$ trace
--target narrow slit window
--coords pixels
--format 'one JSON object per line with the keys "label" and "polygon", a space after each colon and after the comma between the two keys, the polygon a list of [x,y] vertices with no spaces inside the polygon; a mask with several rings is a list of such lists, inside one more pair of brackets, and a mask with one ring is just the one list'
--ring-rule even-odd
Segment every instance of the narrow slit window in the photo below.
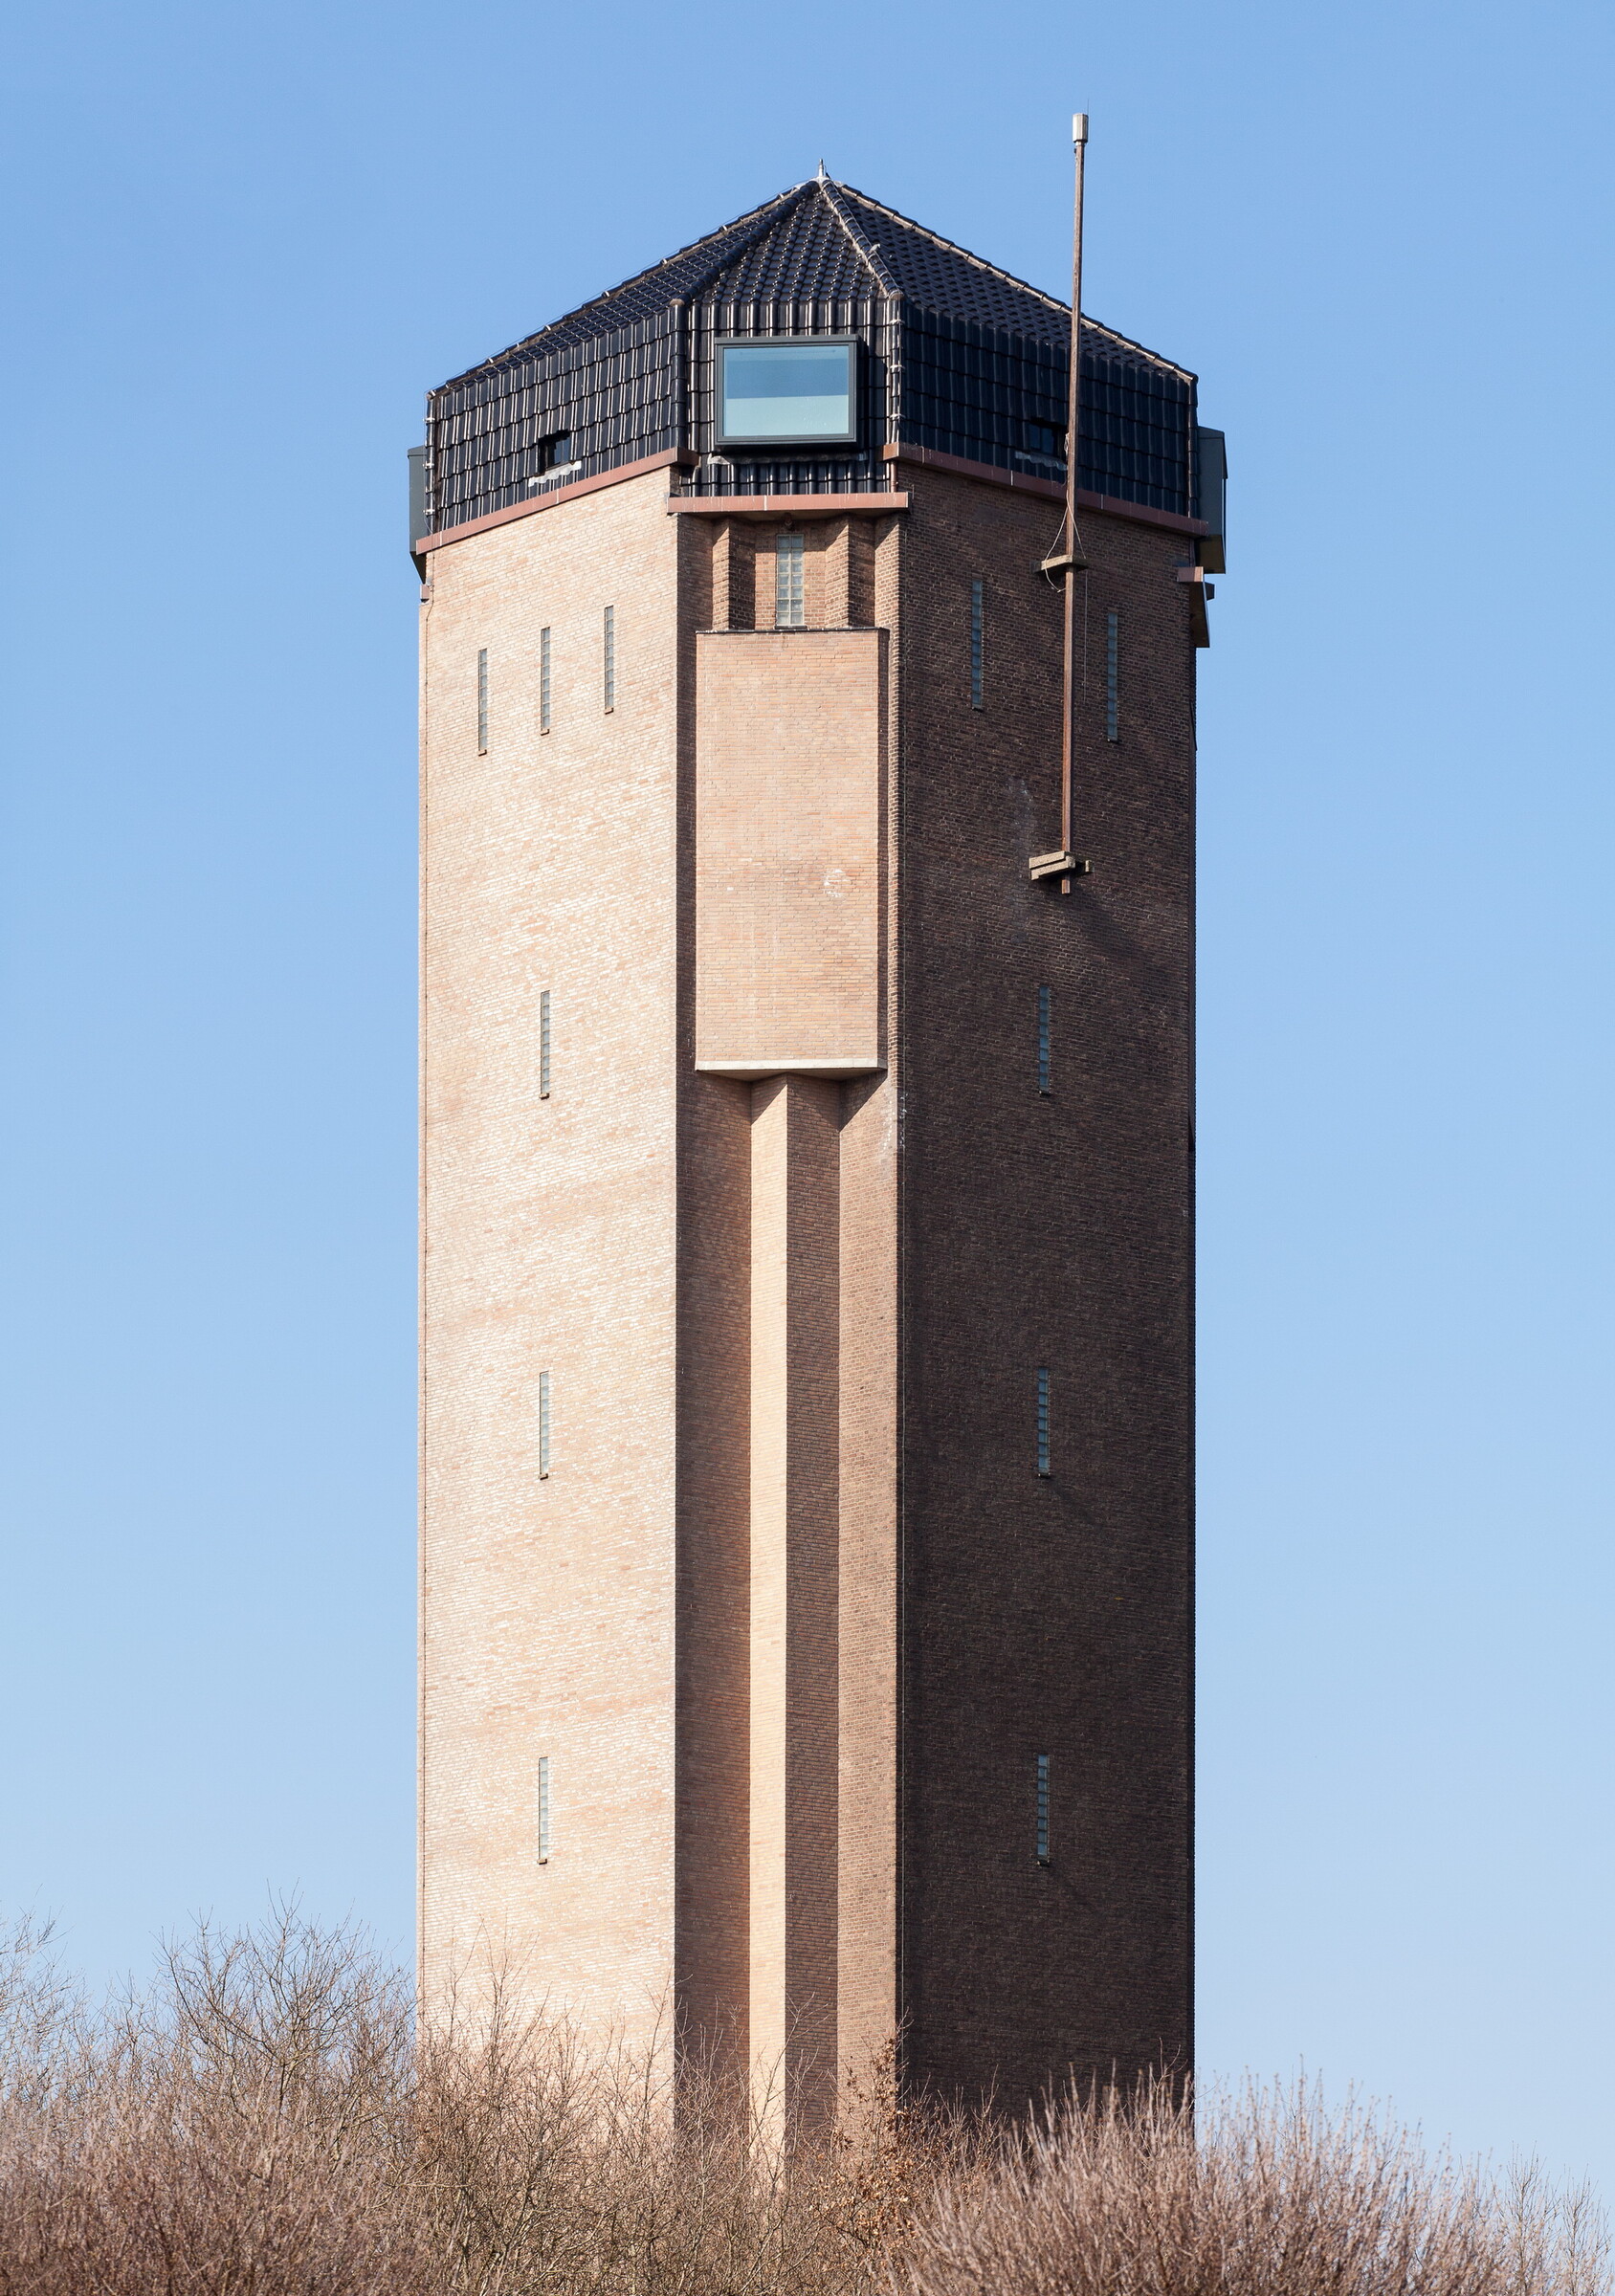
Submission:
{"label": "narrow slit window", "polygon": [[550,1096],[551,1060],[551,992],[547,989],[541,992],[539,1017],[539,1084],[540,1097],[546,1099]]}
{"label": "narrow slit window", "polygon": [[1051,989],[1047,985],[1040,985],[1037,992],[1037,1081],[1039,1095],[1048,1096],[1051,1093]]}
{"label": "narrow slit window", "polygon": [[805,537],[800,533],[781,533],[776,545],[776,581],[775,620],[777,628],[801,628],[805,626]]}
{"label": "narrow slit window", "polygon": [[982,579],[974,579],[971,585],[970,634],[969,655],[971,706],[979,712],[984,705],[984,585]]}
{"label": "narrow slit window", "polygon": [[1107,612],[1106,649],[1106,740],[1115,743],[1118,739],[1118,660],[1119,614],[1114,610]]}
{"label": "narrow slit window", "polygon": [[544,1370],[539,1376],[539,1474],[541,1479],[547,1479],[550,1469],[551,1405],[551,1374]]}
{"label": "narrow slit window", "polygon": [[551,629],[547,627],[540,629],[540,732],[546,735],[551,729],[552,688],[551,683]]}
{"label": "narrow slit window", "polygon": [[484,649],[478,651],[476,669],[477,753],[481,756],[487,754],[489,743],[489,684],[488,651]]}
{"label": "narrow slit window", "polygon": [[1035,1757],[1035,1828],[1036,1855],[1039,1865],[1047,1866],[1051,1864],[1050,1835],[1050,1755],[1041,1752]]}
{"label": "narrow slit window", "polygon": [[613,712],[615,703],[615,670],[614,607],[607,607],[604,610],[603,656],[603,683],[604,708],[607,713]]}
{"label": "narrow slit window", "polygon": [[538,1864],[547,1864],[550,1854],[550,1756],[542,1755],[538,1762],[537,1801]]}
{"label": "narrow slit window", "polygon": [[1051,1375],[1047,1367],[1036,1370],[1036,1417],[1035,1421],[1037,1473],[1041,1478],[1051,1476]]}

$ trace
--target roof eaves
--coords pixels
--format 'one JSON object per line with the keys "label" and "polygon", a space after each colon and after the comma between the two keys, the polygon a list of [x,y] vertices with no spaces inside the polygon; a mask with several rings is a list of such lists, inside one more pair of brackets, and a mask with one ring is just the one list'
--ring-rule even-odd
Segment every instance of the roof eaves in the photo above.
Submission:
{"label": "roof eaves", "polygon": [[1134,353],[1187,383],[1198,382],[1196,374],[1150,348],[1121,335],[1118,331],[1094,320],[1088,313],[1082,315],[1082,327],[1085,336],[1092,333],[1104,336],[1124,350]]}

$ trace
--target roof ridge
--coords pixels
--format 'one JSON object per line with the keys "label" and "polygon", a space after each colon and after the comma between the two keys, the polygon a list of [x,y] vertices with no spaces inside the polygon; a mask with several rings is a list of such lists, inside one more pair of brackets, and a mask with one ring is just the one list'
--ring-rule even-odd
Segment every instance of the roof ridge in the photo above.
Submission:
{"label": "roof ridge", "polygon": [[[724,249],[707,270],[697,275],[680,292],[685,299],[692,298],[707,285],[716,274],[740,258],[814,188],[813,178],[804,182],[778,195],[776,199],[726,228],[731,231],[756,217],[755,228],[742,239]],[[680,254],[691,253],[703,243],[698,241]],[[643,279],[651,275],[647,273],[637,276]],[[714,233],[711,238],[720,237],[723,233]]]}
{"label": "roof ridge", "polygon": [[845,211],[837,195],[843,188],[826,175],[817,180],[816,188],[852,245],[855,253],[874,277],[883,293],[889,297],[901,297],[901,292],[880,256],[878,243],[868,241],[858,229],[853,219]]}

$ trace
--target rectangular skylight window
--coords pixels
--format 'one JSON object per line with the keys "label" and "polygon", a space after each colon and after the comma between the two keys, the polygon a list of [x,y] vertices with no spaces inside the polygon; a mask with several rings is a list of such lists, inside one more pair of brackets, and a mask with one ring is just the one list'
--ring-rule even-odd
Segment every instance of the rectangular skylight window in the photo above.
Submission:
{"label": "rectangular skylight window", "polygon": [[797,338],[790,340],[721,342],[717,345],[717,444],[721,448],[736,446],[798,445],[851,443],[856,438],[856,342],[855,339]]}

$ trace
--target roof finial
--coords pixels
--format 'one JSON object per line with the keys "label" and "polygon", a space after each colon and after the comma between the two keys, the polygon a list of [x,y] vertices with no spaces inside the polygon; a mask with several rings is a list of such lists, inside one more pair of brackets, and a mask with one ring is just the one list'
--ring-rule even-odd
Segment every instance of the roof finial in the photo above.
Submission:
{"label": "roof finial", "polygon": [[822,182],[827,181],[825,163],[822,157],[818,165],[817,181]]}

